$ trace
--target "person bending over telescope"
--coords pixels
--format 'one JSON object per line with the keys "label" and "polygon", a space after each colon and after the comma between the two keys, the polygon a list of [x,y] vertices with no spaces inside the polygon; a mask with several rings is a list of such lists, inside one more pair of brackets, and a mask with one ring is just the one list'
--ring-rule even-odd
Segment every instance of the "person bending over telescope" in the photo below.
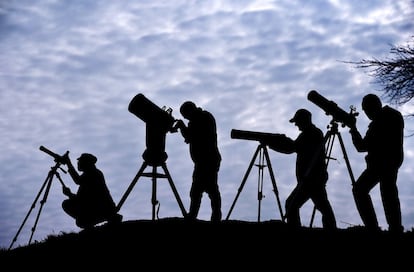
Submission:
{"label": "person bending over telescope", "polygon": [[116,206],[107,187],[103,173],[96,167],[97,158],[93,155],[88,153],[83,153],[77,160],[77,166],[78,170],[83,172],[82,174],[78,174],[69,157],[69,153],[68,152],[60,158],[60,162],[67,165],[68,171],[74,182],[79,186],[76,194],[71,192],[71,191],[67,186],[63,187],[63,193],[69,197],[62,202],[62,207],[65,212],[76,220],[76,225],[81,228],[90,228],[99,223],[106,221],[109,223],[117,223],[122,221],[122,215],[117,213]]}
{"label": "person bending over telescope", "polygon": [[274,141],[270,137],[261,143],[268,145],[273,150],[279,152],[289,154],[296,152],[297,156],[296,161],[296,172],[297,182],[296,186],[286,200],[285,205],[285,217],[288,225],[295,227],[301,227],[300,213],[300,209],[308,200],[312,200],[316,209],[320,211],[322,215],[322,224],[325,229],[333,230],[337,228],[336,221],[333,210],[327,196],[326,185],[328,178],[328,174],[325,159],[325,145],[324,136],[321,130],[314,125],[311,120],[311,113],[305,109],[298,109],[290,122],[296,125],[301,132],[298,137],[294,140],[286,136],[282,146],[279,141]]}
{"label": "person bending over telescope", "polygon": [[212,212],[211,217],[211,222],[218,222],[222,220],[221,203],[221,196],[218,184],[218,176],[221,160],[221,155],[218,148],[217,141],[217,131],[215,118],[211,113],[197,106],[191,101],[186,101],[181,105],[180,110],[183,117],[189,120],[187,127],[182,120],[178,120],[175,127],[179,129],[186,143],[189,144],[190,155],[194,163],[193,180],[190,192],[191,201],[189,211],[186,217],[190,221],[196,219],[200,208],[203,193],[206,192],[210,199]]}

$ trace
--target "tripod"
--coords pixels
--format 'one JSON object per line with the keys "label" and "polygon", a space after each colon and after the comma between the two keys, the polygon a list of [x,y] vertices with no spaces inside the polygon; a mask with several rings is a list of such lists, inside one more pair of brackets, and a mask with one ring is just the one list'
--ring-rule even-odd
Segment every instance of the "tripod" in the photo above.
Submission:
{"label": "tripod", "polygon": [[[324,140],[326,148],[325,151],[326,165],[328,168],[329,161],[334,158],[332,158],[331,155],[335,138],[336,137],[338,138],[343,155],[347,168],[351,181],[352,187],[355,183],[355,180],[351,167],[349,160],[342,137],[339,131],[338,130],[338,124],[335,120],[331,120],[330,124],[328,127],[328,131],[326,132]],[[314,206],[311,217],[310,226],[311,228],[313,225],[313,223],[316,211],[316,207]]]}
{"label": "tripod", "polygon": [[254,154],[246,172],[238,190],[237,194],[233,202],[226,218],[228,220],[238,198],[243,188],[251,170],[253,165],[259,155],[259,163],[255,165],[258,167],[258,196],[257,194],[258,200],[258,222],[260,222],[261,210],[261,203],[263,196],[262,190],[263,188],[263,170],[267,162],[269,173],[278,205],[280,214],[283,221],[284,221],[284,218],[275,179],[270,161],[268,152],[267,148],[265,144],[260,143],[257,148]]}
{"label": "tripod", "polygon": [[[143,164],[127,189],[117,206],[117,211],[119,211],[121,207],[130,193],[140,177],[143,176],[152,178],[152,195],[151,199],[152,207],[152,220],[155,220],[156,210],[156,205],[160,202],[158,202],[156,194],[157,188],[157,178],[167,178],[172,189],[179,206],[182,212],[183,216],[186,216],[186,211],[177,191],[172,179],[168,170],[165,161],[160,164],[152,164],[152,171],[148,173],[144,173],[144,170],[150,165],[144,160]],[[164,174],[157,172],[157,167],[161,166],[162,170],[163,168]]]}
{"label": "tripod", "polygon": [[30,237],[28,244],[30,245],[33,236],[40,217],[41,212],[47,200],[48,195],[52,184],[53,177],[56,176],[64,188],[66,187],[61,178],[59,172],[56,171],[59,169],[66,173],[65,169],[60,168],[61,163],[58,161],[56,161],[56,164],[52,167],[47,176],[37,195],[23,221],[11,243],[9,247],[9,251],[13,245],[30,215],[43,191],[43,197],[40,201],[40,207],[37,214],[34,225],[31,230],[32,231]]}

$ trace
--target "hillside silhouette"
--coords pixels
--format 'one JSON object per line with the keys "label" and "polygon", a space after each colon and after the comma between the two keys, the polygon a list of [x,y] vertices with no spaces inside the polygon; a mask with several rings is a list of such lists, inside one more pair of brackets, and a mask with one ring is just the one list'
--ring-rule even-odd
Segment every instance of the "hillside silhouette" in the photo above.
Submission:
{"label": "hillside silhouette", "polygon": [[279,266],[289,268],[329,268],[337,270],[359,268],[410,267],[413,253],[414,237],[412,230],[399,234],[394,234],[387,231],[369,232],[364,227],[353,227],[329,231],[319,228],[304,227],[293,229],[288,227],[284,222],[277,220],[254,222],[228,220],[217,223],[200,220],[188,222],[181,218],[163,218],[165,219],[125,221],[117,224],[103,224],[88,230],[49,236],[43,241],[0,251],[1,264],[16,267],[30,267],[29,260],[35,261],[35,266],[45,268],[78,267],[82,264],[96,268],[104,268],[115,265],[119,268],[124,266],[129,269],[135,266],[139,268],[154,266],[152,268],[184,269],[188,268],[199,269],[241,268],[252,267],[256,269],[269,268],[276,270]]}

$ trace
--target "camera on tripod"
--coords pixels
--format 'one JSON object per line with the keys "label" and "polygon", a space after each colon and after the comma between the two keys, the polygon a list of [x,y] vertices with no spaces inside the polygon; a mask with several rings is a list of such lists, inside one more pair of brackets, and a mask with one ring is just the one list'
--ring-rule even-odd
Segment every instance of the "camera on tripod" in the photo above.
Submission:
{"label": "camera on tripod", "polygon": [[311,90],[308,94],[308,100],[309,100],[324,110],[327,115],[331,115],[334,121],[341,123],[343,127],[347,126],[350,128],[354,126],[356,121],[356,116],[358,116],[358,112],[356,112],[354,107],[350,107],[351,109],[349,113],[339,107],[336,103],[332,101],[327,99],[321,95],[315,90]]}
{"label": "camera on tripod", "polygon": [[146,162],[151,165],[159,165],[166,160],[168,156],[165,151],[166,134],[169,132],[173,133],[177,131],[174,125],[178,122],[172,115],[172,109],[166,107],[160,108],[141,93],[139,93],[130,101],[128,108],[129,111],[146,123],[146,149],[143,154],[143,157]]}

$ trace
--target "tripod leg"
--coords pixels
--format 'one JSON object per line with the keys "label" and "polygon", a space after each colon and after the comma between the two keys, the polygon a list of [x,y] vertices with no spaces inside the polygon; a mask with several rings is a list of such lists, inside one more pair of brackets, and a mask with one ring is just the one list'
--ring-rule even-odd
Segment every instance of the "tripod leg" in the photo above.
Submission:
{"label": "tripod leg", "polygon": [[268,167],[269,171],[269,175],[270,175],[273,188],[276,198],[280,214],[281,218],[283,222],[285,221],[285,217],[284,217],[280,200],[275,178],[270,160],[267,148],[265,146],[264,149],[264,153]]}
{"label": "tripod leg", "polygon": [[131,183],[122,197],[116,208],[116,211],[119,211],[121,207],[132,190],[134,186],[137,182],[139,178],[140,177],[147,166],[147,164],[148,163],[144,162],[136,175]]}
{"label": "tripod leg", "polygon": [[159,203],[157,199],[156,193],[157,189],[157,183],[156,185],[157,179],[156,181],[157,176],[157,172],[156,170],[157,166],[153,166],[152,171],[152,195],[151,199],[152,207],[152,220],[155,220],[156,209],[156,205]]}
{"label": "tripod leg", "polygon": [[[337,132],[335,127],[335,132],[332,132],[328,131],[328,132],[325,139],[327,142],[327,151],[326,160],[327,158],[326,164],[328,167],[329,162],[332,158],[331,159],[331,154],[335,137],[335,136],[339,136],[338,137],[345,162],[346,162],[347,169],[350,176],[352,187],[355,183],[355,180],[349,160],[342,137],[339,131],[338,130]],[[314,207],[313,210],[311,219],[310,223],[310,227],[312,227],[316,211],[316,207]]]}
{"label": "tripod leg", "polygon": [[235,198],[233,202],[226,218],[226,220],[228,220],[232,211],[239,196],[243,188],[251,170],[254,163],[259,152],[261,148],[261,146],[259,145],[256,150],[253,156],[246,172],[241,183]]}
{"label": "tripod leg", "polygon": [[316,214],[316,206],[314,206],[313,209],[310,222],[309,227],[312,228],[313,226],[314,219]]}
{"label": "tripod leg", "polygon": [[49,172],[42,185],[31,206],[22,223],[19,228],[10,245],[8,249],[9,250],[11,249],[13,245],[20,233],[25,224],[33,209],[35,208],[36,204],[42,193],[47,184],[49,184],[51,179],[52,179],[53,173],[54,172],[50,171]]}
{"label": "tripod leg", "polygon": [[177,201],[182,213],[184,217],[188,214],[187,213],[183,204],[176,188],[174,184],[170,174],[165,163],[161,165],[166,175],[170,185],[173,191],[175,197]]}
{"label": "tripod leg", "polygon": [[263,198],[263,170],[265,166],[264,161],[264,155],[263,148],[262,146],[259,152],[259,162],[257,166],[259,167],[258,180],[258,187],[257,191],[258,193],[257,197],[258,199],[258,217],[257,221],[260,222],[261,212],[261,202]]}
{"label": "tripod leg", "polygon": [[51,186],[53,178],[53,175],[51,175],[51,176],[48,183],[47,184],[46,189],[44,193],[43,199],[40,202],[40,207],[37,214],[35,221],[35,222],[32,228],[32,232],[29,240],[29,244],[30,244],[35,231],[37,225],[40,217],[40,215],[45,203],[46,203],[48,195],[50,191]]}
{"label": "tripod leg", "polygon": [[337,134],[340,144],[343,154],[345,162],[346,162],[347,169],[350,176],[352,187],[355,183],[355,179],[352,170],[347,153],[345,148],[341,134],[338,132]]}

